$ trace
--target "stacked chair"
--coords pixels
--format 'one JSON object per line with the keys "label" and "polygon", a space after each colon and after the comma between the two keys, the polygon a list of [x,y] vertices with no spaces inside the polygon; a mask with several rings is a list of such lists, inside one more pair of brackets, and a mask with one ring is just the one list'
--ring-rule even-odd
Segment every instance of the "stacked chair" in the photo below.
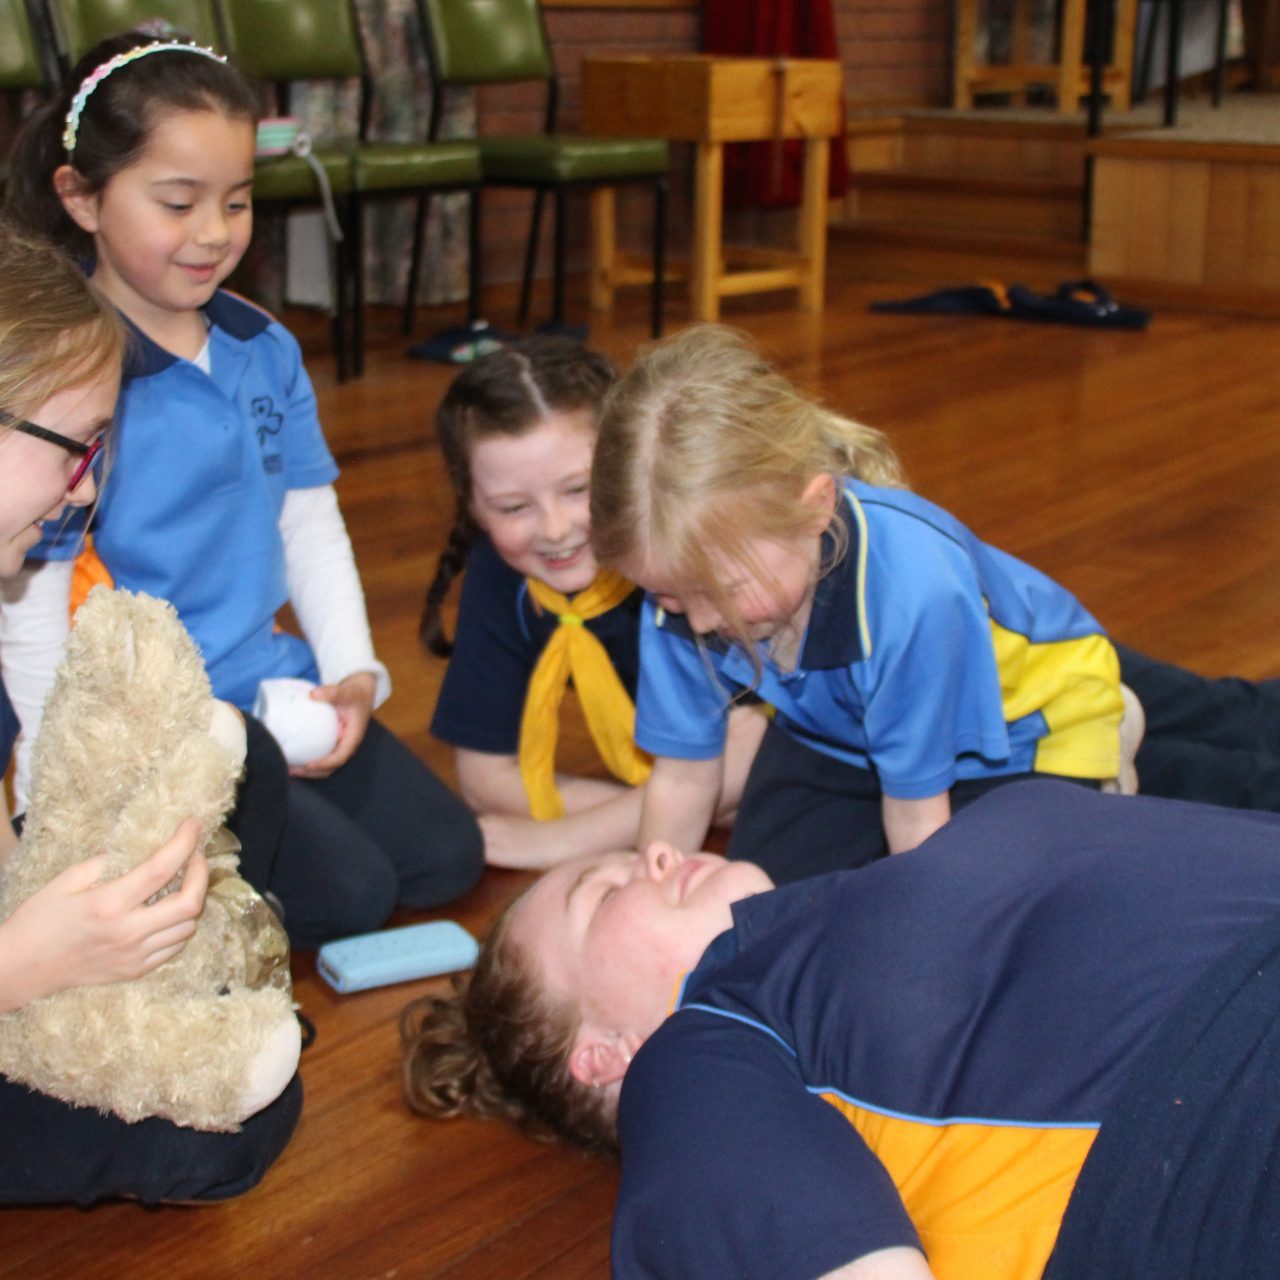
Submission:
{"label": "stacked chair", "polygon": [[[0,92],[9,95],[20,95],[28,91],[47,92],[55,84],[57,68],[50,54],[51,42],[42,26],[42,12],[31,7],[29,0],[0,0]],[[7,156],[0,163],[0,191],[7,182]]]}

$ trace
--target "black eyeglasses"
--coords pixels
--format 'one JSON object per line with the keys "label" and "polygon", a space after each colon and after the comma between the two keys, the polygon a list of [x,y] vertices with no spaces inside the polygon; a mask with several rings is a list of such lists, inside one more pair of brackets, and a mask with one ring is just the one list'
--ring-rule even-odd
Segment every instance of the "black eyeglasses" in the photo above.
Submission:
{"label": "black eyeglasses", "polygon": [[55,445],[81,459],[70,479],[66,491],[69,496],[79,485],[103,449],[104,441],[101,435],[87,445],[34,423],[0,410],[0,424],[8,425],[14,430],[30,435]]}

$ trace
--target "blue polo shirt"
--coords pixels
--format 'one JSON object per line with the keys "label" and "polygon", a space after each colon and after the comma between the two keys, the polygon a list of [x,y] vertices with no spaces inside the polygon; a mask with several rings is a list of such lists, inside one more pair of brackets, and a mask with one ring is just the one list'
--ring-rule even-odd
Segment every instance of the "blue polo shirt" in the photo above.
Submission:
{"label": "blue polo shirt", "polygon": [[[249,709],[260,681],[268,676],[318,676],[309,647],[298,637],[276,630],[276,614],[288,599],[283,545],[278,524],[287,490],[332,484],[338,473],[318,422],[315,397],[295,338],[268,314],[230,293],[218,291],[204,310],[209,326],[211,374],[161,348],[134,327],[113,435],[114,458],[91,524],[96,550],[117,585],[172,601],[203,654],[215,695]],[[30,554],[47,558],[75,558],[87,514],[81,510],[51,534]]]}
{"label": "blue polo shirt", "polygon": [[1280,817],[1170,801],[1108,796],[1046,779],[999,788],[961,812],[919,848],[861,869],[799,882],[736,904],[733,929],[716,939],[684,982],[674,1012],[644,1044],[626,1074],[619,1109],[622,1179],[613,1232],[613,1275],[620,1280],[723,1280],[724,1276],[811,1279],[876,1249],[920,1243],[940,1280],[1038,1280],[1098,1122],[1135,1061],[1193,981],[1280,908]]}
{"label": "blue polo shirt", "polygon": [[1118,726],[1122,711],[1117,654],[1095,619],[1064,589],[1025,563],[979,540],[953,516],[916,494],[847,480],[839,513],[849,542],[846,553],[819,581],[795,670],[780,670],[761,645],[759,683],[749,654],[712,636],[699,643],[683,615],[669,615],[648,601],[641,632],[641,679],[637,699],[636,741],[655,756],[710,759],[724,749],[729,703],[735,691],[752,687],[775,708],[779,727],[821,752],[877,773],[884,793],[907,800],[946,792],[957,779],[1034,772],[1081,778],[1110,778],[1118,772]]}
{"label": "blue polo shirt", "polygon": [[[454,646],[430,726],[434,735],[460,749],[515,756],[528,683],[540,655],[560,623],[530,598],[525,577],[509,567],[496,552],[487,536],[479,537],[469,553],[461,594]],[[643,592],[638,588],[619,605],[584,624],[601,641],[625,689],[634,700],[638,670],[638,633]]]}

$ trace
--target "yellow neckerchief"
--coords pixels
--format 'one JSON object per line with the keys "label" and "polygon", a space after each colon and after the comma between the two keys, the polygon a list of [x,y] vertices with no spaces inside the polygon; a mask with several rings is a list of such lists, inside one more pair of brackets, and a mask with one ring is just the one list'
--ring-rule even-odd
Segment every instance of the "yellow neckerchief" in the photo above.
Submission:
{"label": "yellow neckerchief", "polygon": [[601,569],[588,587],[570,599],[533,577],[526,580],[530,596],[537,605],[559,618],[559,624],[539,657],[528,686],[520,729],[518,759],[533,818],[544,821],[562,817],[564,808],[553,778],[559,727],[559,709],[570,678],[576,688],[590,734],[605,764],[618,779],[634,787],[646,781],[652,768],[650,757],[634,744],[635,708],[601,642],[584,624],[614,608],[630,595],[635,585],[612,570]]}

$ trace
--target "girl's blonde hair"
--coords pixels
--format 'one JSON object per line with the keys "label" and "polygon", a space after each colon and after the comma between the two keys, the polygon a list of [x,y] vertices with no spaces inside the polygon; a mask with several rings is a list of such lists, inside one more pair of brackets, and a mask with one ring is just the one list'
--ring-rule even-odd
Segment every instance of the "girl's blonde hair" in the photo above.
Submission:
{"label": "girl's blonde hair", "polygon": [[425,996],[405,1006],[400,1019],[405,1097],[413,1110],[440,1120],[471,1114],[507,1120],[539,1138],[560,1138],[599,1156],[617,1153],[616,1113],[604,1093],[574,1079],[567,1064],[581,1023],[575,1010],[550,1001],[541,988],[534,963],[510,941],[509,929],[519,899],[499,919],[486,938],[471,977],[456,979],[450,997]]}
{"label": "girl's blonde hair", "polygon": [[87,384],[120,367],[124,351],[124,329],[113,306],[89,284],[82,271],[48,240],[21,231],[0,219],[0,408],[16,416],[28,416],[61,389]]}
{"label": "girl's blonde hair", "polygon": [[[596,557],[635,576],[637,568],[658,566],[672,594],[702,593],[751,647],[715,566],[726,562],[757,570],[749,551],[751,541],[787,541],[805,535],[812,528],[813,510],[801,498],[816,475],[852,476],[878,486],[906,487],[901,466],[888,440],[880,431],[839,415],[803,395],[738,332],[720,325],[699,325],[644,348],[630,372],[617,383],[605,402],[592,473],[591,516]],[[844,553],[844,523],[833,516],[831,563]]]}

